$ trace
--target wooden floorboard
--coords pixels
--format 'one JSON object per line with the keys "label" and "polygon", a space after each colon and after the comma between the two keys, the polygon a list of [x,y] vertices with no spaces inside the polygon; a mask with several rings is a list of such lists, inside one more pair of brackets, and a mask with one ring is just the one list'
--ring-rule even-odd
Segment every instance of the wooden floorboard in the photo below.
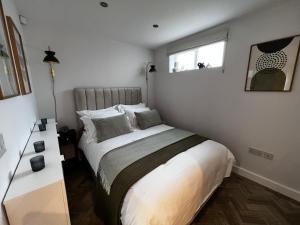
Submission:
{"label": "wooden floorboard", "polygon": [[[300,203],[290,199],[267,188],[240,176],[234,174],[230,178],[226,178],[222,184],[200,212],[191,225],[300,225]],[[71,219],[72,225],[105,225],[95,214],[93,208],[93,179],[84,165],[76,163],[64,167],[66,185]]]}

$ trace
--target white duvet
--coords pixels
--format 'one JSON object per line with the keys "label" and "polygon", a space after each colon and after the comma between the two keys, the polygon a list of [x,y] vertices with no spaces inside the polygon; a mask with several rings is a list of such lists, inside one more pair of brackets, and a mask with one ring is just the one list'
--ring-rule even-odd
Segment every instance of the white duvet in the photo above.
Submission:
{"label": "white duvet", "polygon": [[[195,214],[210,196],[213,192],[221,183],[224,177],[230,176],[234,160],[234,156],[225,146],[213,141],[208,140],[174,157],[145,176],[133,185],[129,190],[124,200],[121,212],[121,220],[123,225],[184,225],[188,224],[192,221]],[[96,175],[99,163],[104,154],[109,151],[121,146],[145,137],[174,128],[166,125],[160,125],[144,130],[135,130],[134,132],[110,139],[100,143],[94,143],[86,144],[86,138],[83,134],[79,144]]]}

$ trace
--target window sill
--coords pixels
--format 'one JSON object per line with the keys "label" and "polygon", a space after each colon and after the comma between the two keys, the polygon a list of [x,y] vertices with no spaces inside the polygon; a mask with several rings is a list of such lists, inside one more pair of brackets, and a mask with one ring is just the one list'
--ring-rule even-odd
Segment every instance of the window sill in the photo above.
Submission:
{"label": "window sill", "polygon": [[197,69],[189,70],[174,72],[169,72],[169,74],[174,75],[182,73],[199,71],[200,72],[213,72],[211,71],[217,72],[221,72],[223,73],[224,68],[222,67],[216,67],[212,68],[207,68]]}

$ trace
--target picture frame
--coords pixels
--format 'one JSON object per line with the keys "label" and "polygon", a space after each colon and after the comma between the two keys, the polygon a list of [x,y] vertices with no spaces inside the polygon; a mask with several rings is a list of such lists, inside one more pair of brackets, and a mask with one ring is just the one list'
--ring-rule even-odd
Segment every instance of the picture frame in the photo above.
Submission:
{"label": "picture frame", "polygon": [[31,87],[29,75],[27,66],[27,62],[25,53],[23,43],[22,37],[17,27],[13,21],[14,20],[10,17],[8,16],[6,17],[7,21],[8,29],[11,42],[11,46],[15,64],[17,72],[19,82],[22,95],[26,95],[31,93],[32,92]]}
{"label": "picture frame", "polygon": [[11,48],[9,38],[6,19],[3,8],[2,1],[0,0],[0,56],[0,100],[2,100],[14,97],[19,96],[21,92],[20,91],[18,79]]}
{"label": "picture frame", "polygon": [[287,37],[266,42],[251,45],[246,78],[245,87],[245,91],[248,92],[258,91],[263,92],[291,92],[294,78],[299,55],[300,45],[300,35],[295,35],[293,36]]}

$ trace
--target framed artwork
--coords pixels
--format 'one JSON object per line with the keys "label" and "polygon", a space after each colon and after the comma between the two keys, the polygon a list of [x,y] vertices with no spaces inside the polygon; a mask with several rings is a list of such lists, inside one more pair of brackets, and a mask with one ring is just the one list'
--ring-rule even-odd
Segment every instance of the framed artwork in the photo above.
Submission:
{"label": "framed artwork", "polygon": [[27,64],[25,53],[23,46],[22,38],[18,30],[11,17],[7,16],[7,21],[9,34],[10,36],[12,51],[14,58],[15,63],[19,82],[20,86],[21,92],[24,95],[31,93],[31,87],[28,73]]}
{"label": "framed artwork", "polygon": [[0,100],[20,95],[20,91],[18,81],[17,74],[15,68],[11,50],[9,43],[9,41],[7,29],[7,25],[2,5],[2,1],[0,0],[0,21],[1,19],[0,26]]}
{"label": "framed artwork", "polygon": [[298,34],[297,36],[289,37],[271,41],[253,45],[251,47],[248,66],[246,82],[245,87],[245,91],[274,91],[287,92],[291,91],[295,70],[299,53],[300,37]]}

